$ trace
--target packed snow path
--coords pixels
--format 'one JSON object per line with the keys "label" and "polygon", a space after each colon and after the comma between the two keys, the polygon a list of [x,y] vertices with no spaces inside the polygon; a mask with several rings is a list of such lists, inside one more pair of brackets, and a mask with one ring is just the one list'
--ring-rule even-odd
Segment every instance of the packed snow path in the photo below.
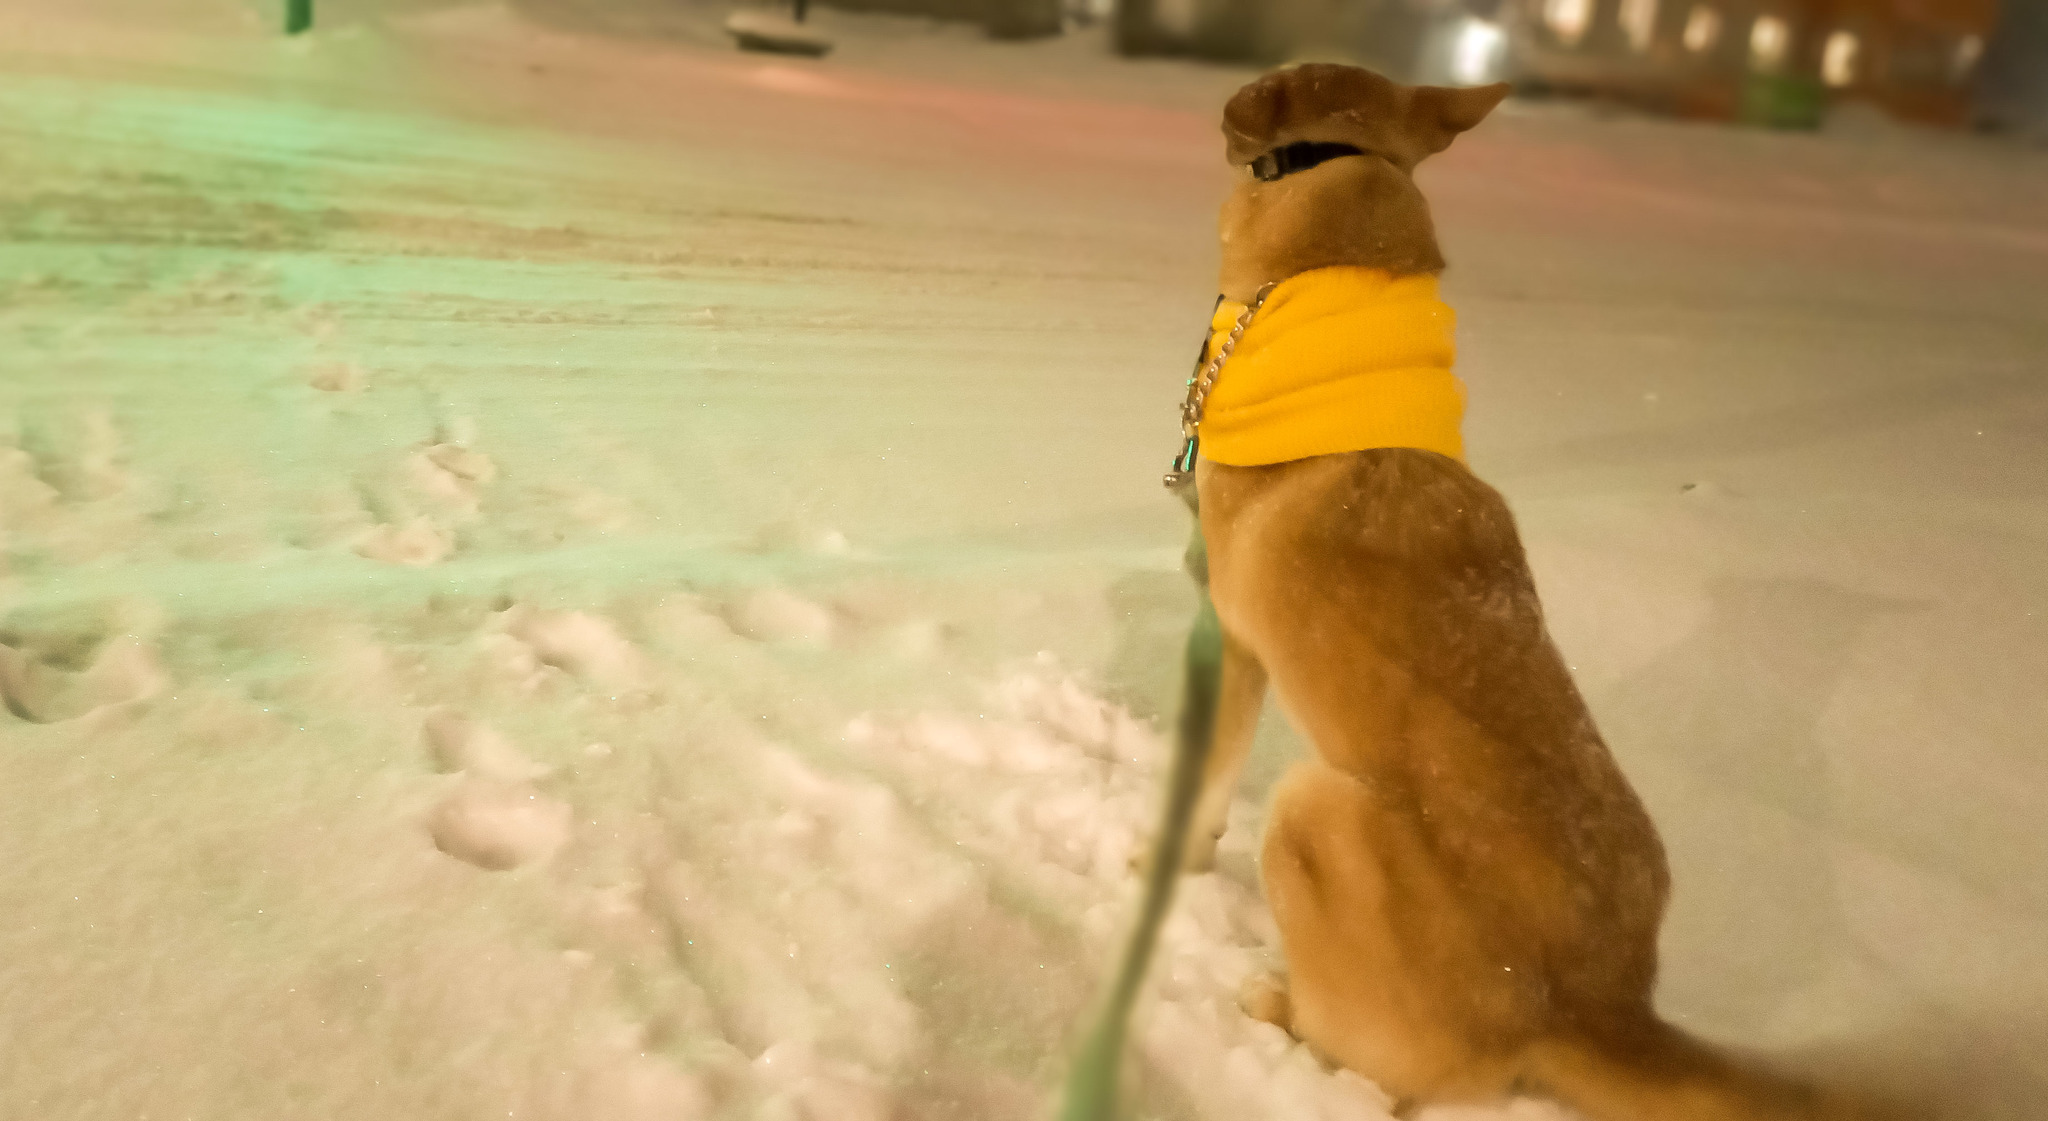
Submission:
{"label": "packed snow path", "polygon": [[[1219,106],[1241,73],[1106,59],[1091,40],[1002,48],[912,22],[835,18],[843,45],[830,64],[759,61],[721,50],[714,11],[669,4],[323,4],[320,33],[288,44],[235,4],[27,0],[0,9],[0,861],[0,1118],[1024,1119],[1040,1115],[1131,901],[1127,861],[1149,826],[1188,588],[1177,567],[1185,516],[1157,490],[1179,384],[1209,301]],[[1816,1052],[1944,1090],[1954,1116],[2034,1117],[2048,1085],[2048,693],[2048,381],[2048,160],[1972,140],[1892,133],[1780,137],[1512,106],[1425,173],[1452,262],[1475,466],[1516,504],[1554,627],[1611,741],[1663,828],[1676,872],[1662,1006],[1694,1031],[1767,1050]],[[1162,1118],[1378,1120],[1383,1099],[1235,1011],[1236,981],[1273,954],[1251,864],[1260,790],[1298,746],[1270,720],[1219,873],[1188,882],[1140,1033],[1148,1114]],[[1453,1116],[1556,1117],[1529,1102]]]}

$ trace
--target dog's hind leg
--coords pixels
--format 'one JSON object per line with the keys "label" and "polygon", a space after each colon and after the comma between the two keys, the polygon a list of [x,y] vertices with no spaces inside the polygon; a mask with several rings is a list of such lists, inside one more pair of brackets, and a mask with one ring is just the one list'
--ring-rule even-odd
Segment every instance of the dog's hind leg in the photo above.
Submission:
{"label": "dog's hind leg", "polygon": [[1504,1097],[1517,1072],[1517,1048],[1498,1046],[1515,1035],[1516,1011],[1502,1015],[1502,1003],[1517,1003],[1511,979],[1504,987],[1499,970],[1476,967],[1484,948],[1426,837],[1414,827],[1408,813],[1360,780],[1316,758],[1294,764],[1277,786],[1269,814],[1261,870],[1288,968],[1287,998],[1292,1034],[1331,1060],[1366,1077],[1400,1101],[1486,1101]]}
{"label": "dog's hind leg", "polygon": [[1292,1033],[1292,1011],[1284,973],[1258,972],[1247,977],[1239,988],[1238,1005],[1252,1019],[1267,1023]]}
{"label": "dog's hind leg", "polygon": [[1202,771],[1201,784],[1187,840],[1183,868],[1190,872],[1204,872],[1213,866],[1217,844],[1227,827],[1228,812],[1257,728],[1267,686],[1267,673],[1253,652],[1225,632],[1223,642],[1216,712],[1210,749]]}

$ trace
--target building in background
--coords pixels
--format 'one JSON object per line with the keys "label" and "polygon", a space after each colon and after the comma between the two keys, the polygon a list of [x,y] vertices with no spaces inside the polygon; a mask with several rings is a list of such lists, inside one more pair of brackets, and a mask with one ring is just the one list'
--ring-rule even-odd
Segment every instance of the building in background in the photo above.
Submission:
{"label": "building in background", "polygon": [[1852,99],[1870,102],[1905,120],[1954,125],[1970,120],[1975,79],[1996,15],[1996,0],[1123,0],[1117,14],[1118,46],[1129,53],[1179,52],[1266,63],[1313,56],[1352,58],[1406,80],[1469,84],[1505,78],[1528,90],[1587,93],[1619,98],[1675,114],[1797,126],[1816,124],[1829,103]]}
{"label": "building in background", "polygon": [[1186,53],[1215,59],[1269,64],[1308,58],[1345,58],[1411,81],[1442,80],[1485,81],[1498,71],[1505,45],[1496,15],[1499,0],[1121,0],[1114,16],[1118,48],[1128,54]]}
{"label": "building in background", "polygon": [[1978,122],[1987,127],[2027,134],[2048,141],[2048,0],[2006,0],[1987,50],[1978,91]]}
{"label": "building in background", "polygon": [[863,11],[925,16],[980,24],[992,35],[999,38],[1031,38],[1059,34],[1070,16],[1088,14],[1093,8],[1092,2],[1077,3],[1073,0],[818,0],[824,5],[848,11]]}
{"label": "building in background", "polygon": [[1510,47],[1509,70],[1523,83],[1619,96],[1688,116],[1741,117],[1772,124],[1816,124],[1826,103],[1852,99],[1874,103],[1901,119],[1956,126],[1970,119],[1972,90],[1995,17],[1993,0],[1509,0],[1503,10]]}

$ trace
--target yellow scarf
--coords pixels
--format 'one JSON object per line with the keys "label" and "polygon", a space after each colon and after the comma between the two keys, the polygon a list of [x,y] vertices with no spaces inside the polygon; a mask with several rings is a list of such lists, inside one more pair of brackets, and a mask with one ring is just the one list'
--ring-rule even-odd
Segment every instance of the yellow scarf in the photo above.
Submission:
{"label": "yellow scarf", "polygon": [[[1309,270],[1279,284],[1269,295],[1219,373],[1200,425],[1201,455],[1217,463],[1239,466],[1274,464],[1325,454],[1385,447],[1421,448],[1463,461],[1464,385],[1453,375],[1455,312],[1440,300],[1436,276],[1393,277],[1380,270],[1342,266]],[[1209,354],[1222,344],[1245,306],[1225,301],[1214,314]]]}

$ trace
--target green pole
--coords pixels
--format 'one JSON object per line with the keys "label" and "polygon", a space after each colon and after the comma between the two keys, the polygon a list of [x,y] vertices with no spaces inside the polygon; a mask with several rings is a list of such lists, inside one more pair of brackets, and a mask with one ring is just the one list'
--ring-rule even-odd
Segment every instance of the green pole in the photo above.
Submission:
{"label": "green pole", "polygon": [[286,33],[295,35],[310,30],[313,20],[313,0],[286,0]]}

